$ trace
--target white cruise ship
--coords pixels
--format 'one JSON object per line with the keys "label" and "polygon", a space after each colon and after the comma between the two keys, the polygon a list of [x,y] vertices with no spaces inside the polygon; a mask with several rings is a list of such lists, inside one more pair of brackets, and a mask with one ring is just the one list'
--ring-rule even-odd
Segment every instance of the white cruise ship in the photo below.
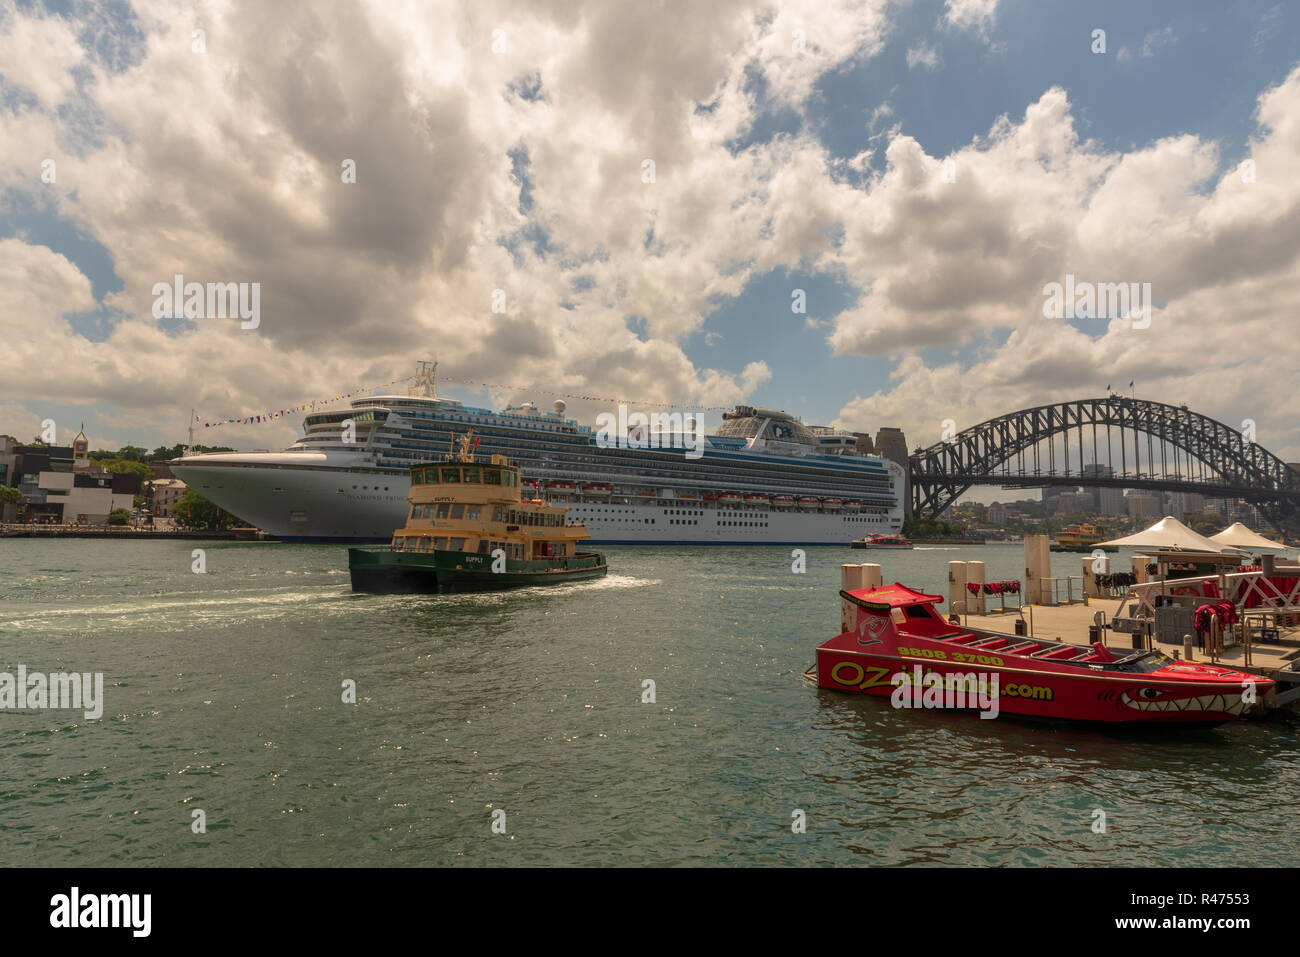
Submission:
{"label": "white cruise ship", "polygon": [[594,430],[565,418],[562,400],[545,412],[529,403],[497,413],[438,396],[431,364],[421,363],[421,373],[409,395],[377,395],[354,399],[349,410],[306,415],[303,438],[283,452],[210,453],[185,456],[170,463],[174,473],[207,499],[252,525],[286,541],[387,541],[408,516],[409,466],[446,456],[455,437],[472,429],[480,441],[478,454],[503,454],[519,466],[540,497],[568,504],[573,517],[586,523],[595,544],[844,544],[868,534],[897,534],[902,528],[906,473],[898,464],[878,456],[856,454],[852,435],[808,427],[784,412],[740,406],[725,414],[718,435],[706,436],[702,454],[691,459],[682,448],[604,448]]}

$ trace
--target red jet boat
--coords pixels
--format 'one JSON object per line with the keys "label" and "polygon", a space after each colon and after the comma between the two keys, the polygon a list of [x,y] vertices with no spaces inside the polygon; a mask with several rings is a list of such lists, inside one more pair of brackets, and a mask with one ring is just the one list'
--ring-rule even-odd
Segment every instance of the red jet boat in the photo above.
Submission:
{"label": "red jet boat", "polygon": [[1172,722],[1221,723],[1238,717],[1275,687],[1272,680],[1210,664],[1175,660],[1157,651],[1113,651],[1100,642],[1083,646],[959,626],[944,619],[935,608],[943,597],[919,593],[899,584],[839,593],[856,608],[854,628],[827,641],[816,650],[816,677],[819,687],[848,692],[891,696],[898,707],[979,707],[991,718],[999,712],[1043,717],[1112,722]]}

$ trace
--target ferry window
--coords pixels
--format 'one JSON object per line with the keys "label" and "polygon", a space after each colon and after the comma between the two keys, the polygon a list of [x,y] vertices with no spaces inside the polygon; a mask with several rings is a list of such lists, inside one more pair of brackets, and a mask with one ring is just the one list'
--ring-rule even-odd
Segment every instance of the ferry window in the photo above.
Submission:
{"label": "ferry window", "polygon": [[489,554],[489,542],[485,539],[479,539],[478,544],[477,553],[484,555]]}
{"label": "ferry window", "polygon": [[466,518],[470,520],[478,520],[481,518],[482,506],[478,505],[468,505],[466,508]]}
{"label": "ferry window", "polygon": [[483,474],[483,478],[484,484],[493,485],[501,485],[501,472],[496,469],[484,469]]}
{"label": "ferry window", "polygon": [[464,519],[465,506],[462,504],[454,504],[451,508],[450,518],[455,520]]}
{"label": "ferry window", "polygon": [[395,536],[392,543],[393,550],[403,550],[404,544],[404,536]]}
{"label": "ferry window", "polygon": [[460,479],[460,470],[456,468],[447,468],[445,467],[441,469],[441,479],[443,483],[459,483]]}
{"label": "ferry window", "polygon": [[428,537],[421,537],[418,551],[422,551],[426,552],[430,550],[430,545],[431,539]]}
{"label": "ferry window", "polygon": [[466,539],[464,538],[452,538],[450,541],[450,550],[460,552],[465,551]]}
{"label": "ferry window", "polygon": [[478,484],[480,481],[480,470],[477,468],[466,468],[464,471],[464,482]]}
{"label": "ferry window", "polygon": [[[438,550],[447,550],[448,546],[448,538],[439,537],[434,540],[435,548]],[[424,540],[428,542],[428,539]]]}
{"label": "ferry window", "polygon": [[492,514],[492,521],[497,522],[503,522],[505,519],[505,509],[499,506],[494,506]]}
{"label": "ferry window", "polygon": [[445,519],[448,517],[449,510],[449,506],[447,503],[437,504],[436,518]]}

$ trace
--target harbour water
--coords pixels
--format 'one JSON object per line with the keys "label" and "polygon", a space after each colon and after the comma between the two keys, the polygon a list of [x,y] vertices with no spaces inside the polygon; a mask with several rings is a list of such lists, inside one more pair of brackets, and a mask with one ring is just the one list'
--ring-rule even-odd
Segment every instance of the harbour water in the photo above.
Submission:
{"label": "harbour water", "polygon": [[[790,548],[610,547],[610,577],[596,582],[484,595],[367,596],[350,593],[344,547],[163,541],[13,540],[0,542],[0,670],[104,672],[105,716],[88,722],[79,711],[0,711],[0,846],[9,865],[678,865],[707,864],[1284,865],[1297,851],[1283,797],[1300,787],[1296,724],[1289,719],[1238,723],[1213,730],[1091,728],[938,712],[895,711],[888,701],[821,692],[800,677],[819,642],[837,629],[840,563],[878,560],[887,580],[940,590],[950,559],[984,559],[990,579],[1020,577],[1021,546],[944,546],[880,553],[828,547],[807,549],[807,573],[793,573]],[[1078,574],[1079,555],[1054,555],[1055,574]],[[206,573],[192,571],[195,547],[203,547]],[[347,680],[356,681],[356,704],[342,702]],[[504,834],[493,833],[493,811],[505,811]],[[207,832],[193,831],[194,810],[203,810]],[[1093,832],[1097,809],[1105,812],[1105,833]],[[806,817],[806,833],[791,832],[799,811]]]}

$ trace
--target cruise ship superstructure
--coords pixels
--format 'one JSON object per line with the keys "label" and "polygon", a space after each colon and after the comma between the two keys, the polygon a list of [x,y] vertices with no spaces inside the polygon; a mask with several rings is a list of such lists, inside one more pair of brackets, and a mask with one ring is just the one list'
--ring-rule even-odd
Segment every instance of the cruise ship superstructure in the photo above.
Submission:
{"label": "cruise ship superstructure", "polygon": [[903,467],[880,456],[857,454],[851,434],[809,427],[784,412],[740,406],[724,414],[722,425],[691,458],[685,448],[602,447],[596,431],[565,417],[562,400],[545,412],[530,403],[495,413],[437,395],[431,364],[425,363],[409,395],[376,395],[352,400],[351,409],[306,415],[303,438],[283,452],[211,453],[186,456],[170,463],[175,474],[216,505],[278,538],[293,541],[386,541],[407,519],[410,465],[449,454],[455,437],[473,429],[480,440],[478,454],[505,454],[544,499],[565,504],[598,543],[845,544],[866,534],[895,534],[902,528],[905,479]]}

